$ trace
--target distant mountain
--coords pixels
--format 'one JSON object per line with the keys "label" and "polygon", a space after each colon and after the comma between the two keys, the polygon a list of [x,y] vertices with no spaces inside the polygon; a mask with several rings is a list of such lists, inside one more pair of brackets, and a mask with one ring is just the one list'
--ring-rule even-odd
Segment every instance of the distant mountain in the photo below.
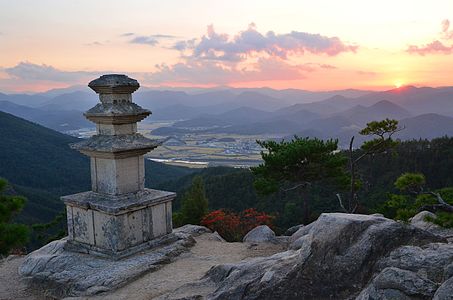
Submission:
{"label": "distant mountain", "polygon": [[83,92],[87,92],[91,91],[87,85],[76,85],[65,88],[57,88],[36,94],[45,97],[49,98],[53,98],[61,95],[79,91]]}
{"label": "distant mountain", "polygon": [[[89,159],[76,151],[70,149],[69,144],[78,141],[78,139],[52,130],[0,111],[0,176],[9,180],[17,192],[27,197],[28,201],[23,212],[19,217],[23,221],[28,223],[39,222],[47,222],[63,209],[63,203],[59,200],[59,196],[91,189],[90,180]],[[146,186],[155,186],[191,173],[195,170],[179,167],[169,166],[147,160],[145,164],[146,172]]]}
{"label": "distant mountain", "polygon": [[350,121],[354,124],[362,126],[371,121],[375,121],[382,120],[386,118],[394,119],[399,120],[410,117],[411,115],[408,111],[401,107],[391,102],[383,100],[372,105],[367,107],[360,105],[355,106],[352,108],[335,115],[341,116]]}
{"label": "distant mountain", "polygon": [[286,114],[292,111],[301,110],[306,110],[317,114],[326,116],[334,114],[356,106],[358,102],[354,99],[345,97],[340,95],[335,95],[322,101],[307,103],[300,104],[295,104],[291,106],[282,108],[277,111],[279,113]]}
{"label": "distant mountain", "polygon": [[32,107],[37,107],[42,105],[49,100],[48,98],[38,94],[34,95],[20,94],[6,94],[0,93],[0,101],[7,101],[11,102],[15,104],[27,106]]}
{"label": "distant mountain", "polygon": [[0,111],[6,112],[30,121],[61,132],[82,128],[87,128],[94,127],[94,124],[85,119],[81,111],[67,110],[60,111],[58,110],[53,110],[49,111],[20,105],[6,101],[0,101]]}
{"label": "distant mountain", "polygon": [[48,110],[56,110],[60,111],[69,110],[85,111],[91,108],[96,105],[99,101],[97,94],[93,93],[78,91],[67,93],[59,95],[46,102],[38,108]]}
{"label": "distant mountain", "polygon": [[405,128],[405,129],[398,133],[397,137],[405,140],[408,139],[420,139],[418,138],[427,139],[432,139],[438,137],[446,136],[453,137],[453,118],[436,114],[431,113],[429,114],[425,114],[410,118],[404,119],[400,121],[400,125]]}
{"label": "distant mountain", "polygon": [[453,116],[453,87],[445,87],[437,88],[405,86],[400,88],[381,92],[377,92],[356,98],[357,104],[368,103],[376,103],[383,100],[386,100],[403,107],[414,115],[429,113],[436,113],[446,115]]}

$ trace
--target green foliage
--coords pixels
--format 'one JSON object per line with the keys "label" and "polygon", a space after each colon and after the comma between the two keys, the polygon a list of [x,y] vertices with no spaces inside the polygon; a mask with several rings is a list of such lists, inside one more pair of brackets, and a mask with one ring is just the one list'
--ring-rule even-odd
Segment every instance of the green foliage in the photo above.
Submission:
{"label": "green foliage", "polygon": [[[389,194],[386,202],[381,205],[380,210],[385,216],[406,222],[420,211],[425,206],[433,205],[439,202],[431,192],[424,193],[423,188],[426,182],[425,176],[420,173],[414,173],[406,172],[397,178],[394,184],[401,192],[405,192],[409,194]],[[430,221],[444,227],[450,227],[453,223],[453,214],[448,212],[436,212],[437,218],[434,219],[430,218],[426,221]],[[437,191],[445,201],[450,204],[453,204],[453,188],[445,188]]]}
{"label": "green foliage", "polygon": [[426,181],[424,175],[420,173],[410,173],[409,172],[402,174],[395,182],[395,187],[404,192],[417,193],[421,192],[423,187],[426,183]]}
{"label": "green foliage", "polygon": [[19,213],[25,205],[26,201],[24,197],[12,195],[8,195],[5,193],[8,182],[0,177],[0,255],[6,255],[13,249],[23,247],[28,240],[29,234],[27,226],[13,223],[13,217]]}
{"label": "green foliage", "polygon": [[453,228],[453,215],[452,213],[444,212],[439,212],[437,213],[436,214],[436,218],[432,218],[428,216],[426,219],[426,221],[428,221],[445,228]]}
{"label": "green foliage", "polygon": [[296,136],[290,141],[258,141],[256,142],[266,150],[261,152],[263,163],[251,169],[255,177],[255,181],[254,185],[258,192],[263,195],[267,195],[272,194],[280,190],[286,191],[297,190],[302,193],[298,196],[303,199],[303,204],[304,222],[308,223],[310,221],[309,200],[309,196],[307,192],[312,186],[323,180],[335,179],[337,183],[344,182],[345,175],[344,170],[346,159],[338,150],[338,140],[330,140],[324,141],[319,139],[301,138]]}
{"label": "green foliage", "polygon": [[252,168],[252,171],[257,178],[255,182],[255,186],[260,193],[267,194],[276,191],[281,184],[286,182],[298,184],[315,182],[325,178],[338,177],[342,177],[345,161],[344,157],[336,152],[338,148],[338,140],[329,140],[325,141],[318,139],[302,138],[296,137],[290,141],[257,141],[258,144],[267,150],[260,153],[264,162],[257,167]]}
{"label": "green foliage", "polygon": [[367,123],[367,126],[359,132],[361,135],[372,136],[375,138],[362,144],[361,149],[366,152],[375,153],[380,153],[385,151],[396,146],[397,142],[392,139],[393,134],[400,130],[398,127],[398,121],[396,120],[390,119],[386,119],[381,121],[374,121]]}
{"label": "green foliage", "polygon": [[202,219],[208,212],[208,200],[206,194],[202,177],[196,176],[193,180],[191,188],[187,191],[182,201],[182,205],[180,213],[175,215],[174,220],[176,226],[180,226],[186,224],[199,225]]}

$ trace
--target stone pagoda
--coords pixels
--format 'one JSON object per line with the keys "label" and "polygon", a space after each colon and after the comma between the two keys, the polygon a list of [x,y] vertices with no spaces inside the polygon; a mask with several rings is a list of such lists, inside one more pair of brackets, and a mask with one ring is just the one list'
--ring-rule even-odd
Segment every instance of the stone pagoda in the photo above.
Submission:
{"label": "stone pagoda", "polygon": [[137,123],[152,113],[132,102],[132,95],[139,87],[139,83],[125,75],[112,74],[103,76],[90,82],[88,86],[99,95],[100,102],[84,114],[86,118],[96,124],[97,133],[90,138],[70,146],[90,157],[92,190],[62,197],[67,209],[68,233],[68,241],[64,247],[68,250],[99,255],[117,259],[151,247],[154,239],[172,232],[172,201],[175,197],[176,193],[148,189],[144,187],[145,178],[144,155],[158,146],[158,142],[146,138],[137,132]]}

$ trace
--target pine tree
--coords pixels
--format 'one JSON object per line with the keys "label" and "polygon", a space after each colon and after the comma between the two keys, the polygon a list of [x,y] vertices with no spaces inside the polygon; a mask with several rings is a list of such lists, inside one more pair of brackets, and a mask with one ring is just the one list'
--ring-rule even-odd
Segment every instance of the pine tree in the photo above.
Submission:
{"label": "pine tree", "polygon": [[346,161],[344,156],[338,150],[338,140],[330,140],[324,141],[319,139],[301,138],[296,136],[290,141],[257,141],[257,143],[267,151],[262,151],[261,155],[264,162],[258,166],[251,169],[255,177],[254,185],[258,192],[265,195],[274,193],[278,191],[288,192],[291,191],[298,191],[302,203],[303,219],[304,223],[311,221],[309,192],[313,185],[323,180],[330,180],[338,182],[340,185],[345,179],[344,165]]}
{"label": "pine tree", "polygon": [[190,188],[185,195],[182,201],[181,215],[180,217],[183,224],[188,224],[199,225],[202,219],[208,212],[208,200],[206,196],[203,179],[199,176],[195,176],[193,180]]}
{"label": "pine tree", "polygon": [[0,255],[8,255],[12,249],[24,246],[27,241],[29,236],[28,227],[22,224],[16,224],[12,223],[15,215],[21,211],[25,204],[26,200],[24,197],[11,195],[6,195],[5,191],[8,184],[6,180],[0,178]]}

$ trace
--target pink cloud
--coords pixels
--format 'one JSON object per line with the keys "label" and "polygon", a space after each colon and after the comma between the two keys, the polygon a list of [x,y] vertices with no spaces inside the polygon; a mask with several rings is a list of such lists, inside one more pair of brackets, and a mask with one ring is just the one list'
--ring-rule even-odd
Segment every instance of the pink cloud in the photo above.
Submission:
{"label": "pink cloud", "polygon": [[[417,54],[423,56],[430,54],[443,54],[448,55],[453,53],[453,45],[446,45],[439,40],[435,40],[430,43],[425,45],[419,46],[415,45],[411,45],[405,50],[411,54]],[[449,30],[450,26],[450,22],[447,18],[441,22],[441,38],[445,40],[449,40],[453,39],[453,31]]]}
{"label": "pink cloud", "polygon": [[311,71],[335,69],[336,67],[328,64],[310,63],[297,64],[289,59],[292,55],[302,56],[307,53],[316,55],[335,56],[345,52],[356,52],[359,46],[343,42],[339,37],[329,37],[318,34],[294,31],[287,33],[277,34],[272,31],[263,34],[257,31],[256,25],[251,23],[246,30],[241,31],[234,35],[216,32],[213,25],[208,25],[206,34],[200,38],[175,42],[173,48],[181,52],[181,62],[172,65],[162,64],[157,66],[158,70],[147,77],[150,83],[156,84],[169,83],[216,84],[224,84],[246,82],[284,80],[298,80],[306,78]]}
{"label": "pink cloud", "polygon": [[337,37],[329,37],[317,34],[295,31],[282,34],[277,34],[272,31],[262,34],[258,32],[254,23],[251,23],[247,29],[233,36],[222,33],[217,33],[212,24],[207,27],[207,33],[198,40],[182,41],[176,43],[174,48],[180,50],[191,50],[190,56],[193,58],[202,59],[224,61],[241,61],[257,54],[266,54],[270,56],[276,56],[282,59],[287,59],[288,56],[293,54],[302,55],[307,52],[312,54],[334,56],[344,52],[356,52],[359,46],[348,44],[342,41]]}
{"label": "pink cloud", "polygon": [[441,42],[437,40],[434,41],[426,45],[420,46],[410,45],[406,51],[409,53],[414,54],[418,54],[422,56],[424,56],[428,54],[432,54],[439,53],[448,55],[453,53],[453,45],[451,46],[447,46],[445,45]]}
{"label": "pink cloud", "polygon": [[450,21],[447,19],[446,19],[442,21],[442,31],[441,33],[443,38],[446,39],[453,39],[453,30],[449,30],[450,26]]}

